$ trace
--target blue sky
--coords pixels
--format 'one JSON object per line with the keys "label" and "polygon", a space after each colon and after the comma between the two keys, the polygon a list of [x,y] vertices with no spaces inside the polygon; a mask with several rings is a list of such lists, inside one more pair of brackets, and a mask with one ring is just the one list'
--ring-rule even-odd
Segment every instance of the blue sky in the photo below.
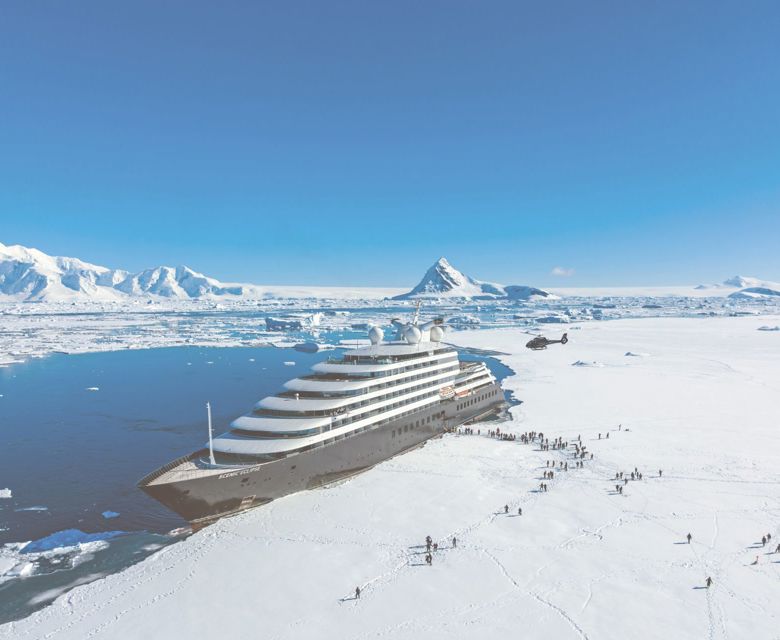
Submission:
{"label": "blue sky", "polygon": [[[133,270],[159,264],[184,264],[223,280],[278,284],[412,285],[440,254],[476,278],[542,286],[706,283],[739,273],[780,280],[780,9],[778,2],[473,2],[445,1],[347,2],[33,2],[10,0],[0,5],[0,240]],[[571,276],[552,276],[555,266],[575,270]]]}

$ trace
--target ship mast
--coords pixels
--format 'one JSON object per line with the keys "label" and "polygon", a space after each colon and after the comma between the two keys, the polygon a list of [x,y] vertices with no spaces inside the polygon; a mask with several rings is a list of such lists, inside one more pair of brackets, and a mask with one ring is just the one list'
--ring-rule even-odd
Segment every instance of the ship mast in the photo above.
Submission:
{"label": "ship mast", "polygon": [[210,404],[208,401],[206,405],[207,409],[208,423],[209,447],[209,459],[211,465],[216,465],[215,461],[213,447],[212,421]]}

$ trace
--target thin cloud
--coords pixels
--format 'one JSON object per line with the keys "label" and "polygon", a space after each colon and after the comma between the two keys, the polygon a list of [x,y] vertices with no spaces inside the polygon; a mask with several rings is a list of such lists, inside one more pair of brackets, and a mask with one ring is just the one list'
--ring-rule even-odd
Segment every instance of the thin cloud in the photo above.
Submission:
{"label": "thin cloud", "polygon": [[555,276],[564,277],[570,277],[574,275],[575,271],[573,268],[567,268],[559,266],[555,266],[551,271],[551,275]]}

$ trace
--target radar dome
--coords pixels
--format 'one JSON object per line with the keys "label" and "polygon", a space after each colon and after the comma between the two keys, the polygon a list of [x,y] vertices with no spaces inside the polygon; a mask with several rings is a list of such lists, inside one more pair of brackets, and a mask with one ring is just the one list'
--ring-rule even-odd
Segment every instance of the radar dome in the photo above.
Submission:
{"label": "radar dome", "polygon": [[408,344],[418,344],[421,340],[422,334],[419,328],[415,326],[408,326],[404,331],[404,338]]}
{"label": "radar dome", "polygon": [[441,342],[444,336],[444,331],[443,327],[439,326],[433,326],[430,330],[430,338],[432,342]]}
{"label": "radar dome", "polygon": [[376,345],[382,342],[383,336],[384,338],[383,331],[378,327],[373,325],[368,332],[368,336],[372,344]]}

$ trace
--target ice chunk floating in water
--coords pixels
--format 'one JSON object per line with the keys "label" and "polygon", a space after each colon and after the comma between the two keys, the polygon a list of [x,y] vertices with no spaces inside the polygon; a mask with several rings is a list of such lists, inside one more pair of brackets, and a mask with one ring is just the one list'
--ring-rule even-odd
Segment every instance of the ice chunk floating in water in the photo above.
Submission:
{"label": "ice chunk floating in water", "polygon": [[3,488],[5,489],[0,489],[0,499],[8,499],[12,498],[12,493],[11,489],[7,488]]}
{"label": "ice chunk floating in water", "polygon": [[108,540],[126,533],[122,531],[111,531],[96,533],[86,533],[78,529],[69,529],[56,532],[38,540],[30,542],[20,549],[20,553],[37,553],[58,548],[73,547],[80,544]]}
{"label": "ice chunk floating in water", "polygon": [[106,519],[110,519],[118,517],[120,514],[116,512],[108,510],[101,513],[102,516]]}

